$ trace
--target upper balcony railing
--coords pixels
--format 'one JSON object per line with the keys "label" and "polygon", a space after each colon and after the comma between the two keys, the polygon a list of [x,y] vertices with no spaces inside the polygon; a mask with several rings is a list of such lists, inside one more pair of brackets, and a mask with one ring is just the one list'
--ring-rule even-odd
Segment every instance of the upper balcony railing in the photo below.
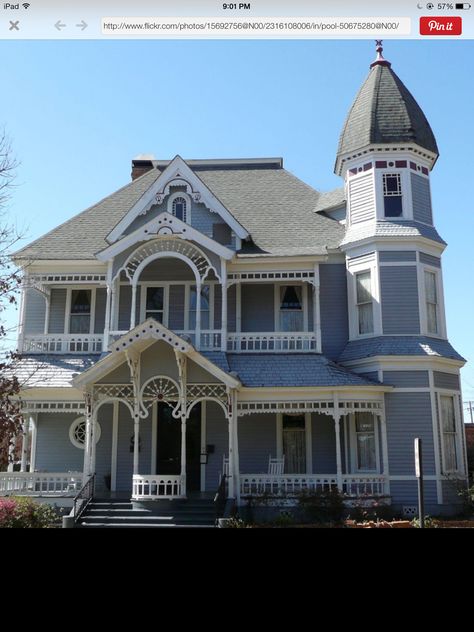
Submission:
{"label": "upper balcony railing", "polygon": [[[317,340],[314,332],[243,332],[227,334],[226,351],[237,353],[250,353],[269,352],[273,353],[302,352],[315,352],[317,348]],[[99,354],[106,350],[103,343],[104,336],[100,334],[27,334],[23,338],[23,345],[19,353],[32,354]],[[200,345],[196,345],[196,335],[194,331],[174,331],[177,335],[181,336],[202,351],[211,351],[222,350],[222,330],[205,330],[200,332]],[[109,336],[109,344],[127,333],[127,331],[110,331]]]}

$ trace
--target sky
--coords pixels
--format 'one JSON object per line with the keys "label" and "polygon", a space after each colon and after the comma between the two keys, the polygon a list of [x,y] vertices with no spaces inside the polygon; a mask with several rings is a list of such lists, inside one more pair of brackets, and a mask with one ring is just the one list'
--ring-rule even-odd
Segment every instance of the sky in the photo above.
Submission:
{"label": "sky", "polygon": [[[9,220],[25,235],[24,246],[130,181],[131,159],[140,153],[152,153],[159,159],[169,159],[179,154],[184,158],[284,157],[284,167],[321,192],[343,185],[333,171],[338,139],[346,114],[375,57],[374,40],[306,40],[235,41],[203,40],[195,41],[0,41],[0,51],[4,73],[4,90],[0,108],[0,127],[4,126],[19,164],[16,182],[7,211]],[[469,362],[462,371],[464,400],[474,400],[474,344],[473,327],[474,299],[471,287],[474,226],[472,194],[474,131],[474,86],[472,79],[474,60],[474,41],[403,40],[384,40],[384,56],[392,62],[392,67],[421,105],[437,138],[441,154],[431,176],[435,226],[448,245],[442,259],[449,341]],[[7,311],[7,323],[17,322],[17,313]]]}

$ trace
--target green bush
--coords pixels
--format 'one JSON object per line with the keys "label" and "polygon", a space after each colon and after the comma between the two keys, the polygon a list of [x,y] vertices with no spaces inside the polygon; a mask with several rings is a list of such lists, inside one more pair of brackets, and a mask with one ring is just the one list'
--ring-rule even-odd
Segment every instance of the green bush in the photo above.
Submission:
{"label": "green bush", "polygon": [[300,492],[298,500],[299,506],[307,520],[318,522],[338,522],[343,519],[345,508],[343,502],[343,497],[337,488],[334,487],[329,490],[306,491]]}
{"label": "green bush", "polygon": [[56,512],[50,505],[38,503],[29,498],[23,497],[0,498],[0,528],[51,528],[57,526],[58,520],[58,516]]}

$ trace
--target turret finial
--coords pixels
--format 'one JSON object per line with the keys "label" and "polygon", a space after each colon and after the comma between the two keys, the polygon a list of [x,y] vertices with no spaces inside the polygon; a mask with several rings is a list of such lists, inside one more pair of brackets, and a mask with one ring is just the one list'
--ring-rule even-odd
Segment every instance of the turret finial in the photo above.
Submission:
{"label": "turret finial", "polygon": [[370,66],[371,69],[375,66],[379,65],[384,66],[391,67],[391,63],[384,58],[383,55],[383,46],[382,44],[383,40],[375,40],[376,44],[376,48],[377,56],[375,60]]}

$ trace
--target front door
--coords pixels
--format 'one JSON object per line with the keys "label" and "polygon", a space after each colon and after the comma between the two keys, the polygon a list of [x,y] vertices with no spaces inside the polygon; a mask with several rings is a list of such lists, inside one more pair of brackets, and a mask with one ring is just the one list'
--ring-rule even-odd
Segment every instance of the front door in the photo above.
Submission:
{"label": "front door", "polygon": [[186,483],[187,491],[200,491],[200,468],[201,436],[201,404],[199,403],[192,408],[189,419],[187,420],[186,433]]}
{"label": "front door", "polygon": [[172,407],[162,402],[158,402],[157,429],[157,455],[156,472],[161,475],[179,475],[181,466],[181,421],[172,417]]}

